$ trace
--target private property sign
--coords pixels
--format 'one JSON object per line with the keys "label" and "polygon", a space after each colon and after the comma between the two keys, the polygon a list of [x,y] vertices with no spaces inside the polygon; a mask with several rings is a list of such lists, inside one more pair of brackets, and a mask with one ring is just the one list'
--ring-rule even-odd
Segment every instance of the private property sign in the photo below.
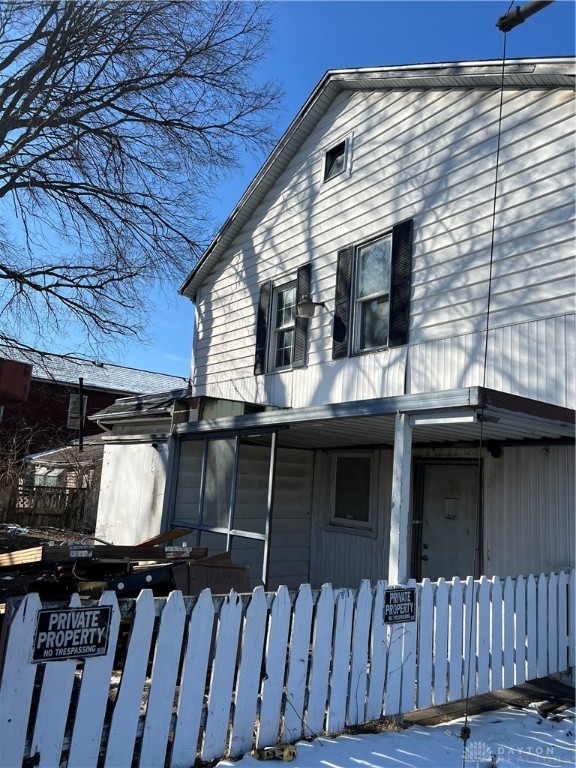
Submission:
{"label": "private property sign", "polygon": [[416,619],[416,588],[395,588],[385,590],[384,619],[385,623],[391,623],[414,622]]}
{"label": "private property sign", "polygon": [[38,617],[33,649],[32,661],[36,662],[91,657],[105,655],[107,651],[112,610],[111,606],[96,606],[88,608],[47,609],[38,611]]}

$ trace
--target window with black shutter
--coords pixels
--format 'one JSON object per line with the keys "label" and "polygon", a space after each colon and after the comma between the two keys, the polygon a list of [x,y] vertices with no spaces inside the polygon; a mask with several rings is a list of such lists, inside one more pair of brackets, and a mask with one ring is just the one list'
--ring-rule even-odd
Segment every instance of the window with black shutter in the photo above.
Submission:
{"label": "window with black shutter", "polygon": [[307,358],[307,342],[309,319],[297,316],[297,304],[304,296],[310,296],[311,284],[311,264],[305,264],[297,270],[296,280],[276,285],[271,280],[261,285],[256,328],[256,351],[254,371],[256,375],[264,373],[284,370],[305,366]]}
{"label": "window with black shutter", "polygon": [[335,309],[333,329],[333,359],[374,350],[407,344],[408,339],[413,221],[408,220],[397,225],[388,233],[355,247],[350,246],[338,252]]}

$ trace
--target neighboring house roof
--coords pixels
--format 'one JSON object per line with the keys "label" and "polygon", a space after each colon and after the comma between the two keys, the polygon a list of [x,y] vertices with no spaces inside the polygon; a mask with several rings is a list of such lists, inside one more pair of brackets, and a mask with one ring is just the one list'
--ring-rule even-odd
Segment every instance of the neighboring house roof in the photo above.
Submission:
{"label": "neighboring house roof", "polygon": [[187,387],[187,378],[160,373],[152,372],[69,356],[65,356],[0,346],[0,357],[33,364],[32,376],[33,380],[41,380],[77,386],[79,377],[83,378],[84,388],[123,393],[151,393]]}
{"label": "neighboring house roof", "polygon": [[78,440],[72,441],[68,444],[55,449],[51,449],[37,453],[28,455],[25,459],[35,466],[50,466],[59,467],[91,465],[102,460],[104,448],[104,442],[105,434],[101,434],[84,438],[83,443],[83,450],[79,451],[79,444]]}
{"label": "neighboring house roof", "polygon": [[[502,84],[502,61],[476,61],[338,70],[328,70],[296,116],[216,236],[181,287],[180,292],[194,301],[199,288],[218,260],[240,232],[339,93],[349,90],[447,89],[500,88]],[[508,60],[505,67],[504,88],[574,88],[574,57],[556,57],[552,58]]]}
{"label": "neighboring house roof", "polygon": [[185,400],[191,396],[191,389],[187,387],[166,392],[122,398],[118,399],[115,403],[100,411],[88,417],[91,421],[104,422],[114,422],[126,419],[149,417],[166,417],[171,415],[173,404],[179,400]]}

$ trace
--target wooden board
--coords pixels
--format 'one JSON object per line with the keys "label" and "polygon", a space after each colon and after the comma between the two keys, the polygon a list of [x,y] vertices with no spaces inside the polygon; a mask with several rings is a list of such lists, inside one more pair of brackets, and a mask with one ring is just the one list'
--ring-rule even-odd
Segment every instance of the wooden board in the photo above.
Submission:
{"label": "wooden board", "polygon": [[180,553],[173,551],[166,552],[165,547],[151,546],[138,546],[90,545],[75,544],[63,546],[44,545],[3,554],[0,555],[0,568],[11,568],[22,565],[38,563],[51,563],[75,560],[88,562],[98,560],[122,561],[169,560],[188,558],[195,559],[202,558],[206,551],[204,547],[192,548],[184,550]]}

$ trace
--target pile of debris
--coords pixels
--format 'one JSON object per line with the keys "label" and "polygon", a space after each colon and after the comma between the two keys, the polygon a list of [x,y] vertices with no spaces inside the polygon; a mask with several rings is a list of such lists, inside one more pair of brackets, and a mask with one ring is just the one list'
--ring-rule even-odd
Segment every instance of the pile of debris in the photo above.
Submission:
{"label": "pile of debris", "polygon": [[207,586],[215,593],[228,593],[232,588],[239,592],[246,592],[250,589],[248,567],[233,564],[227,552],[209,555],[206,547],[190,547],[185,544],[173,546],[166,543],[190,534],[189,529],[176,529],[131,546],[117,546],[86,536],[77,541],[52,542],[0,554],[0,580],[26,576],[27,592],[37,592],[43,600],[62,600],[77,592],[82,597],[96,599],[106,590],[113,590],[121,597],[134,597],[143,589],[152,589],[156,596],[165,596],[175,589],[181,590],[184,595],[197,595]]}

